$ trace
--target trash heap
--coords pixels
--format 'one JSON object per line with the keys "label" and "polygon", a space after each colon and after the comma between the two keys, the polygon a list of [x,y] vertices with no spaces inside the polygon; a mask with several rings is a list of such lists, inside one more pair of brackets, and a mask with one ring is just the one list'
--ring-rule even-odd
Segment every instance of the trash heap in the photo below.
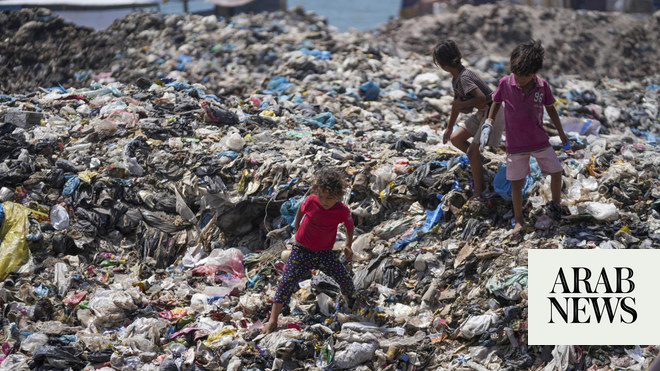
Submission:
{"label": "trash heap", "polygon": [[431,15],[405,20],[393,19],[379,29],[382,40],[391,39],[402,49],[426,55],[439,39],[452,38],[457,41],[462,53],[473,56],[494,55],[507,58],[515,46],[532,38],[542,41],[545,48],[545,74],[576,74],[591,80],[598,80],[605,76],[626,79],[643,77],[656,74],[660,67],[660,62],[656,57],[660,51],[657,41],[660,37],[660,11],[656,11],[653,15],[645,16],[616,12],[578,11],[566,8],[544,7],[530,7],[507,4],[491,4],[477,6],[463,5],[456,12],[445,11],[437,15]]}
{"label": "trash heap", "polygon": [[[556,135],[550,137],[564,168],[563,202],[571,213],[557,223],[542,215],[550,196],[549,182],[534,167],[526,185],[525,230],[521,237],[511,235],[510,185],[499,176],[506,155],[501,148],[482,153],[491,196],[485,202],[473,198],[467,157],[440,140],[452,101],[450,77],[433,68],[428,55],[402,52],[378,32],[336,34],[318,17],[299,10],[221,20],[211,17],[136,13],[118,21],[107,31],[121,50],[98,45],[92,53],[107,54],[109,63],[60,85],[44,80],[4,91],[0,98],[0,222],[0,285],[4,341],[1,369],[243,370],[282,369],[555,369],[646,368],[659,352],[656,346],[527,346],[527,248],[657,248],[660,244],[660,201],[657,76],[625,81],[604,77],[591,81],[564,74],[550,78],[565,128],[573,142],[565,151]],[[316,172],[328,164],[345,169],[351,183],[343,201],[350,206],[357,227],[352,268],[358,293],[352,308],[341,301],[337,284],[320,272],[305,280],[281,318],[278,332],[261,335],[291,241],[293,217]],[[38,27],[29,22],[64,23],[41,10],[2,13],[2,29]],[[494,84],[500,74],[498,56],[480,55],[465,62]],[[17,68],[17,83],[36,67],[38,63]],[[81,45],[100,36],[92,33]],[[346,236],[339,231],[338,246]]]}

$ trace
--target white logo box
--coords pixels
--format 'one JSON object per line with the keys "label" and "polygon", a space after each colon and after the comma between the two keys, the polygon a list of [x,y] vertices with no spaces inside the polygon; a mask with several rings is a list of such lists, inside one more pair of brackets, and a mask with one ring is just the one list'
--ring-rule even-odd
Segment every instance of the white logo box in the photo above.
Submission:
{"label": "white logo box", "polygon": [[[528,254],[528,345],[645,345],[660,344],[660,250],[649,249],[639,250],[581,250],[529,249]],[[595,292],[587,293],[584,279],[579,282],[579,294],[575,292],[575,267],[583,279],[588,268],[592,275],[587,281]],[[569,293],[563,293],[565,287],[559,274],[561,268]],[[607,311],[605,305],[609,299],[613,316]],[[617,294],[617,267],[621,281]],[[595,310],[600,310],[602,316],[599,324]],[[631,286],[630,281],[634,282],[634,288],[630,293]],[[554,305],[548,297],[556,298]],[[627,278],[631,271],[633,277]],[[554,323],[550,323],[551,316]]]}

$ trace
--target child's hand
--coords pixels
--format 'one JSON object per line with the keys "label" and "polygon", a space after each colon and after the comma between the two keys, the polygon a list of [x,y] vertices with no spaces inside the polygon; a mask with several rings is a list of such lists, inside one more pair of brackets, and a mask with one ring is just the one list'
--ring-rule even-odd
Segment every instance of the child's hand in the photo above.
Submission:
{"label": "child's hand", "polygon": [[561,139],[564,146],[568,143],[569,143],[569,139],[566,135],[566,134],[562,132],[562,133],[559,134],[560,138]]}
{"label": "child's hand", "polygon": [[450,139],[453,131],[453,127],[449,128],[447,128],[444,133],[443,138],[443,144],[446,144]]}
{"label": "child's hand", "polygon": [[344,253],[346,257],[347,262],[349,262],[351,261],[353,256],[353,252],[350,246],[345,246],[344,251]]}
{"label": "child's hand", "polygon": [[490,133],[492,129],[493,120],[489,118],[488,117],[483,125],[480,137],[480,151],[488,144]]}

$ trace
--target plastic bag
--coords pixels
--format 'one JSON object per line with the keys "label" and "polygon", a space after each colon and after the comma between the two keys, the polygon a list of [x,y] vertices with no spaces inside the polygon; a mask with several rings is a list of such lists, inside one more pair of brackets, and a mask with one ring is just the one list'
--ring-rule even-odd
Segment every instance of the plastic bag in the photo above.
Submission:
{"label": "plastic bag", "polygon": [[601,127],[601,123],[597,120],[593,119],[580,118],[572,117],[562,117],[561,120],[562,126],[565,132],[575,132],[582,136],[593,135],[598,135]]}
{"label": "plastic bag", "polygon": [[387,311],[388,315],[393,316],[396,323],[402,323],[406,321],[416,310],[415,308],[401,303],[398,303],[391,307]]}
{"label": "plastic bag", "polygon": [[204,313],[209,308],[207,302],[208,296],[202,293],[194,293],[190,301],[189,313],[193,314],[198,313]]}
{"label": "plastic bag", "polygon": [[[114,290],[98,289],[89,301],[89,307],[96,316],[95,323],[97,327],[109,327],[115,324],[126,320],[125,311],[135,311],[138,307],[130,294],[130,290]],[[137,290],[137,288],[132,288],[132,290]]]}
{"label": "plastic bag", "polygon": [[42,333],[36,333],[29,335],[26,339],[21,342],[21,349],[27,353],[31,354],[39,347],[45,345],[49,340],[47,335]]}
{"label": "plastic bag", "polygon": [[121,334],[121,345],[129,347],[134,351],[147,352],[158,352],[159,348],[161,333],[168,325],[167,321],[161,319],[149,318],[138,318]]}
{"label": "plastic bag", "polygon": [[[13,197],[15,192],[10,189],[6,187],[2,187],[1,189],[0,187],[0,202],[3,202],[8,201]],[[0,223],[1,225],[1,220]]]}
{"label": "plastic bag", "polygon": [[[506,165],[502,165],[493,180],[493,188],[504,200],[512,200],[512,182],[506,179]],[[523,186],[523,198],[525,197],[536,181],[536,178],[540,177],[541,172],[536,159],[532,157],[530,160],[530,174],[525,178],[525,182]]]}
{"label": "plastic bag", "polygon": [[314,117],[308,119],[304,118],[302,120],[304,123],[321,128],[321,127],[326,128],[331,128],[336,123],[336,119],[331,112],[325,112],[314,116]]}
{"label": "plastic bag", "polygon": [[373,101],[377,100],[380,94],[380,89],[377,83],[369,81],[361,85],[358,89],[360,93],[365,101]]}
{"label": "plastic bag", "polygon": [[51,209],[50,214],[51,223],[54,229],[59,231],[64,229],[68,227],[70,222],[68,213],[64,207],[58,204]]}
{"label": "plastic bag", "polygon": [[348,347],[344,350],[337,352],[335,356],[335,365],[341,369],[348,369],[356,367],[356,366],[373,358],[376,350],[378,349],[378,345],[372,342],[368,343],[359,343],[355,342],[348,345]]}
{"label": "plastic bag", "polygon": [[80,184],[80,180],[78,176],[77,175],[73,175],[71,176],[65,176],[65,178],[67,178],[66,184],[64,185],[63,194],[68,195],[72,194]]}
{"label": "plastic bag", "polygon": [[228,135],[222,139],[222,143],[228,148],[235,151],[240,151],[246,143],[244,139],[237,133],[233,133]]}
{"label": "plastic bag", "polygon": [[6,202],[2,204],[5,216],[0,231],[0,280],[4,280],[8,274],[22,265],[28,260],[30,253],[27,244],[26,236],[28,231],[28,211],[20,205],[12,202]]}
{"label": "plastic bag", "polygon": [[292,197],[282,204],[280,211],[283,221],[287,224],[294,226],[295,218],[298,209],[302,201],[302,197]]}
{"label": "plastic bag", "polygon": [[188,206],[183,198],[177,189],[175,187],[176,205],[176,210],[183,218],[189,222],[196,222],[196,218],[194,213],[192,211]]}
{"label": "plastic bag", "polygon": [[38,347],[34,352],[33,357],[34,364],[37,369],[43,369],[42,365],[50,364],[51,365],[56,364],[61,369],[66,369],[70,368],[77,369],[82,369],[85,365],[85,363],[78,354],[75,354],[76,349],[72,347],[45,345]]}
{"label": "plastic bag", "polygon": [[491,326],[497,323],[498,319],[497,315],[493,312],[489,310],[489,311],[482,315],[477,316],[473,316],[469,318],[461,325],[460,330],[460,334],[464,337],[468,339],[480,334],[486,333]]}
{"label": "plastic bag", "polygon": [[182,265],[187,268],[193,268],[201,259],[204,253],[204,247],[201,243],[197,245],[188,247],[183,259],[182,260]]}
{"label": "plastic bag", "polygon": [[245,269],[242,262],[243,260],[243,255],[240,250],[233,248],[224,250],[222,249],[216,249],[212,251],[208,257],[199,261],[197,265],[199,266],[204,265],[215,265],[221,270],[232,274],[242,279],[245,275]]}
{"label": "plastic bag", "polygon": [[613,220],[618,218],[618,211],[616,205],[597,202],[585,202],[586,208],[586,212],[594,216],[598,220]]}
{"label": "plastic bag", "polygon": [[68,274],[68,267],[65,263],[59,262],[54,265],[54,282],[58,289],[58,295],[62,298],[66,294],[70,286],[71,282],[71,278]]}

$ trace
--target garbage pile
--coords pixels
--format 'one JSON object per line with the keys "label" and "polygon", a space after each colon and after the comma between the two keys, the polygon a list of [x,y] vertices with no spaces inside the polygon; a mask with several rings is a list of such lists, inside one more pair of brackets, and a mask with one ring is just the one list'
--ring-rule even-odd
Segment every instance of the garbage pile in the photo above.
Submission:
{"label": "garbage pile", "polygon": [[[563,201],[571,213],[559,222],[546,219],[542,209],[550,199],[550,180],[534,170],[526,183],[525,219],[529,222],[520,238],[511,234],[510,184],[498,176],[506,155],[501,148],[482,153],[490,197],[484,202],[472,196],[468,158],[440,138],[452,103],[450,77],[433,68],[428,55],[399,55],[395,46],[378,40],[373,34],[334,34],[319,17],[299,11],[236,17],[230,20],[177,15],[133,14],[111,26],[131,46],[122,57],[114,54],[111,70],[93,70],[79,83],[23,86],[0,95],[0,240],[0,288],[4,341],[1,368],[162,370],[423,369],[557,369],[644,368],[659,354],[656,346],[527,346],[527,248],[658,248],[660,244],[660,159],[657,139],[660,86],[647,79],[624,81],[604,77],[594,82],[566,75],[550,79],[572,147],[565,151],[557,136],[550,137],[564,167]],[[291,241],[293,219],[315,173],[329,164],[346,170],[351,185],[343,200],[351,208],[356,226],[352,270],[358,294],[352,308],[342,301],[337,284],[320,272],[305,280],[281,318],[279,331],[261,335]],[[491,82],[499,75],[484,55],[471,66]],[[152,22],[152,28],[139,31],[130,27]]]}
{"label": "garbage pile", "polygon": [[504,3],[500,4],[473,6],[469,5],[462,6],[455,12],[445,11],[440,14],[405,20],[393,19],[379,29],[383,40],[392,39],[402,49],[426,55],[439,39],[453,39],[457,41],[464,54],[480,56],[495,55],[508,60],[509,53],[518,44],[533,38],[542,41],[546,50],[545,57],[546,74],[576,74],[588,79],[598,80],[605,76],[613,78],[642,78],[648,75],[657,75],[660,65],[657,55],[660,51],[657,41],[660,37],[660,10],[649,16],[612,12],[589,11],[550,7],[529,7]]}

